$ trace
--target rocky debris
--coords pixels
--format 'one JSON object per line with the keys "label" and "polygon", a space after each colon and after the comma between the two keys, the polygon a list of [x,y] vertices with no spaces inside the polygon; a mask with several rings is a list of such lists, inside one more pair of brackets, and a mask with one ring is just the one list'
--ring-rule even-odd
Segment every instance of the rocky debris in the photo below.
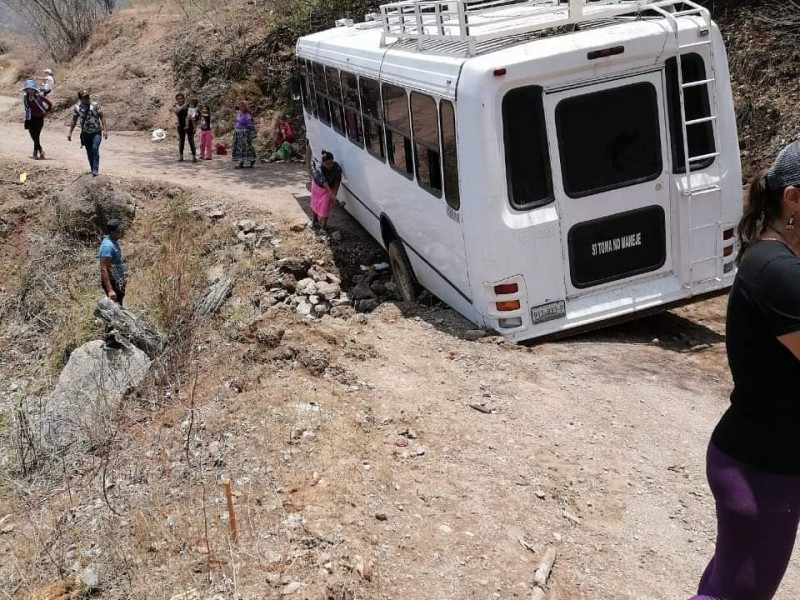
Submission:
{"label": "rocky debris", "polygon": [[111,326],[115,333],[130,341],[133,345],[142,350],[151,358],[155,357],[162,353],[165,344],[161,335],[154,327],[138,318],[133,314],[105,296],[99,301],[94,314]]}
{"label": "rocky debris", "polygon": [[80,575],[80,580],[84,589],[88,592],[96,592],[101,588],[100,581],[99,570],[98,566],[94,564],[90,564],[81,570]]}
{"label": "rocky debris", "polygon": [[107,442],[107,437],[110,433],[110,423],[125,395],[141,383],[148,371],[151,361],[143,351],[132,345],[125,345],[123,349],[115,350],[105,349],[103,341],[91,341],[73,351],[67,364],[61,372],[55,389],[45,402],[41,416],[42,446],[46,454],[60,453],[75,445],[91,448]]}
{"label": "rocky debris", "polygon": [[475,341],[485,337],[489,334],[486,330],[478,329],[475,330],[469,330],[463,333],[463,338],[468,341]]}
{"label": "rocky debris", "polygon": [[260,247],[265,242],[275,246],[280,245],[280,239],[277,234],[273,233],[265,222],[260,222],[250,219],[241,219],[233,222],[233,232],[236,238],[241,242],[256,248]]}
{"label": "rocky debris", "polygon": [[126,192],[116,188],[111,180],[103,176],[95,177],[88,174],[80,177],[60,191],[55,197],[56,215],[60,228],[78,237],[91,237],[96,240],[96,235],[105,233],[106,222],[112,218],[119,218],[125,223],[131,223],[135,212],[135,202],[132,196]]}
{"label": "rocky debris", "polygon": [[233,281],[229,278],[222,278],[211,287],[206,295],[198,304],[195,311],[195,315],[199,317],[214,314],[230,295],[233,287]]}
{"label": "rocky debris", "polygon": [[207,218],[214,220],[218,220],[224,218],[225,214],[224,210],[218,209],[210,210],[206,213]]}
{"label": "rocky debris", "polygon": [[288,596],[294,594],[302,588],[302,583],[296,581],[292,581],[285,586],[281,591],[281,596]]}

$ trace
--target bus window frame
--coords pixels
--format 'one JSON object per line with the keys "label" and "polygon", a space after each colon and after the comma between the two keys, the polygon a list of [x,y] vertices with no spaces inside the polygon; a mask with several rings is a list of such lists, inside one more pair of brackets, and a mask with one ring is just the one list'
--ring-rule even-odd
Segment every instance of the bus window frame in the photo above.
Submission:
{"label": "bus window frame", "polygon": [[[340,71],[338,68],[328,65],[324,65],[325,78],[328,85],[328,92],[327,96],[330,107],[331,123],[332,128],[338,133],[346,138],[344,119],[344,112]],[[339,90],[331,90],[331,75],[334,80],[333,82]],[[337,118],[333,117],[336,113]]]}
{"label": "bus window frame", "polygon": [[[314,85],[315,93],[316,109],[315,113],[319,120],[326,125],[331,126],[331,114],[327,91],[327,80],[325,74],[325,65],[317,62],[312,62],[312,78]],[[317,68],[321,69],[322,73],[321,79],[318,80]],[[320,80],[324,86],[324,90],[320,91]],[[322,109],[323,103],[326,109],[323,113]]]}
{"label": "bus window frame", "polygon": [[[345,135],[352,143],[361,148],[365,148],[365,135],[360,95],[359,78],[357,74],[347,71],[340,70],[340,77],[343,105],[344,123]],[[360,135],[360,140],[352,136],[348,126],[348,113],[354,113],[356,117],[355,123]],[[348,101],[345,96],[345,85],[349,92],[355,89],[355,107],[348,105]],[[356,83],[354,87],[350,85],[349,77]]]}
{"label": "bus window frame", "polygon": [[[409,180],[413,180],[415,172],[413,143],[411,135],[411,120],[408,90],[404,87],[387,81],[381,81],[381,95],[383,107],[384,136],[387,158],[387,162],[393,170],[404,177]],[[407,130],[405,133],[396,127],[390,124],[389,115],[387,108],[387,101],[385,89],[388,85],[402,91],[405,98],[406,116],[406,122]],[[390,145],[390,133],[401,136],[404,142],[403,146],[403,150],[405,157],[405,169],[398,167],[394,160],[393,145]],[[410,170],[408,169],[410,160]]]}
{"label": "bus window frame", "polygon": [[[414,90],[411,90],[408,96],[408,100],[410,113],[412,134],[412,142],[414,166],[414,172],[418,185],[429,193],[437,198],[442,198],[444,191],[442,160],[441,134],[439,124],[439,109],[437,98],[429,94]],[[433,130],[435,132],[437,143],[434,145],[426,141],[419,141],[416,134],[417,128],[415,124],[414,97],[422,98],[425,102],[430,101],[433,106],[434,125]],[[420,175],[420,163],[419,146],[429,152],[435,152],[437,157],[439,181],[439,189],[423,181]],[[429,169],[432,161],[428,160]],[[428,179],[431,180],[430,172]]]}
{"label": "bus window frame", "polygon": [[[364,140],[364,146],[369,155],[383,163],[387,162],[388,153],[385,141],[385,136],[383,114],[383,103],[380,79],[364,76],[359,76],[358,80],[359,98],[361,106]],[[364,110],[363,91],[364,87],[362,82],[365,81],[374,84],[374,89],[377,93],[377,117],[370,115]],[[367,128],[367,122],[374,127],[379,143],[379,155],[373,152],[372,144],[368,143]]]}

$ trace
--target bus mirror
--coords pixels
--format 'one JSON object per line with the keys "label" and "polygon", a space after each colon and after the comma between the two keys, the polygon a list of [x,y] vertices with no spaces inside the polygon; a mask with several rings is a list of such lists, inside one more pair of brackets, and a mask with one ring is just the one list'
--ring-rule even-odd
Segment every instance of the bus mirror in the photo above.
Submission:
{"label": "bus mirror", "polygon": [[297,101],[301,100],[301,83],[299,75],[293,75],[291,79],[291,85],[290,83],[291,93],[291,98],[293,101]]}

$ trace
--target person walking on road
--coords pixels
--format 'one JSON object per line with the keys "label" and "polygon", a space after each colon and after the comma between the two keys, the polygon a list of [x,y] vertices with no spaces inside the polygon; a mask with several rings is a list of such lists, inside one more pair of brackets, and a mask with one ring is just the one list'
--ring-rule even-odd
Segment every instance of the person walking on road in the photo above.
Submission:
{"label": "person walking on road", "polygon": [[750,184],[745,211],[737,229],[739,241],[738,269],[728,301],[726,347],[734,386],[730,398],[731,403],[712,434],[706,457],[707,478],[716,503],[717,533],[715,552],[699,583],[697,595],[691,600],[770,600],[776,593],[791,557],[800,519],[800,437],[796,428],[800,420],[797,383],[800,379],[800,204],[800,142],[793,142],[780,152],[769,170],[761,174]]}
{"label": "person walking on road", "polygon": [[85,148],[92,175],[97,177],[99,170],[99,148],[102,140],[108,137],[107,128],[101,107],[98,102],[91,101],[89,91],[83,90],[78,93],[78,101],[73,108],[73,118],[67,138],[70,142],[74,129],[80,120],[80,135],[81,147]]}
{"label": "person walking on road", "polygon": [[45,77],[41,79],[42,84],[41,91],[44,96],[48,96],[53,90],[55,85],[54,80],[51,69],[47,68],[44,71]]}
{"label": "person walking on road", "polygon": [[[106,224],[106,235],[102,241],[98,253],[100,267],[101,287],[108,298],[122,306],[126,289],[126,270],[119,241],[123,236],[123,227],[120,219],[112,218]],[[123,347],[108,329],[106,335],[106,349],[118,349]]]}
{"label": "person walking on road", "polygon": [[24,128],[28,131],[33,143],[33,159],[45,159],[45,155],[40,140],[41,132],[44,126],[44,119],[48,112],[52,107],[51,101],[39,93],[35,80],[27,80],[23,87]]}
{"label": "person walking on road", "polygon": [[189,112],[190,108],[183,93],[178,93],[175,97],[175,102],[173,106],[173,111],[177,118],[177,129],[179,141],[179,161],[184,161],[185,141],[188,140],[193,162],[196,162],[196,149],[194,137],[194,127],[189,118]]}

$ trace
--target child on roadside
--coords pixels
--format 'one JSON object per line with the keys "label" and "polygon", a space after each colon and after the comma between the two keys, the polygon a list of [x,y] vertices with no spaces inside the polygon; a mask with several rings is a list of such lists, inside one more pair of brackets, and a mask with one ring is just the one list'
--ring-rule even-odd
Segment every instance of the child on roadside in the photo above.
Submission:
{"label": "child on roadside", "polygon": [[337,197],[342,178],[342,171],[340,165],[334,161],[333,153],[323,150],[321,162],[314,161],[312,165],[311,200],[310,206],[312,213],[312,218],[308,225],[309,229],[314,229],[319,226],[319,232],[322,237],[327,237],[327,222],[335,204],[345,205],[338,202]]}
{"label": "child on roadside", "polygon": [[212,156],[212,148],[213,134],[212,130],[210,109],[208,105],[204,103],[199,110],[198,121],[200,132],[200,159],[211,160]]}

